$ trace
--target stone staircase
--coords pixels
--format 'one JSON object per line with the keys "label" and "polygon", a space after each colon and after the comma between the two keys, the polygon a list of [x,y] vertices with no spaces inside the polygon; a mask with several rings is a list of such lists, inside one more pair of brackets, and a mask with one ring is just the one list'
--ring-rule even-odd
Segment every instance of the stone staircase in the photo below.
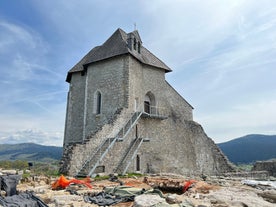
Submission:
{"label": "stone staircase", "polygon": [[118,165],[114,171],[116,173],[124,175],[127,171],[129,166],[137,154],[138,151],[144,140],[143,138],[135,138],[130,144],[128,148],[120,161]]}
{"label": "stone staircase", "polygon": [[115,143],[115,142],[124,140],[135,125],[143,113],[142,111],[138,111],[140,112],[135,112],[131,117],[118,132],[115,136],[111,138],[107,138],[101,142],[101,143],[97,148],[96,150],[92,151],[90,156],[89,157],[84,163],[80,169],[76,174],[75,177],[81,177],[92,176],[95,170],[99,165],[106,155],[113,147]]}

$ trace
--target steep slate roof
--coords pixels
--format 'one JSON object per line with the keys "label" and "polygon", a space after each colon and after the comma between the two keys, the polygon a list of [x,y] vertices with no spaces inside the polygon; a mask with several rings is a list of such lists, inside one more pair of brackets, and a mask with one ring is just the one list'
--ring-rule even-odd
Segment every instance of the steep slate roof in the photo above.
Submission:
{"label": "steep slate roof", "polygon": [[[139,53],[128,48],[128,34],[119,28],[113,34],[105,43],[92,49],[68,72],[66,80],[69,83],[71,78],[72,73],[77,72],[83,71],[89,64],[117,56],[126,54],[130,54],[144,64],[159,68],[165,70],[165,72],[173,71],[169,67],[154,55],[151,52],[141,45],[140,53]],[[137,30],[136,30],[131,33],[135,36],[137,40],[141,41],[140,35]]]}

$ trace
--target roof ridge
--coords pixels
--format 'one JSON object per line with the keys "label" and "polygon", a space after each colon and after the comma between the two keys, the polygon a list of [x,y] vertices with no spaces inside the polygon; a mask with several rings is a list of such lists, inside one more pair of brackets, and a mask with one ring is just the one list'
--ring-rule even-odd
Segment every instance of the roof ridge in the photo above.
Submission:
{"label": "roof ridge", "polygon": [[[152,55],[153,56],[160,62],[166,66],[167,68],[167,70],[172,71],[164,62],[151,52],[146,48],[142,46],[142,48]],[[142,56],[143,58],[146,56]]]}
{"label": "roof ridge", "polygon": [[115,57],[120,55],[129,54],[138,59],[141,63],[162,69],[166,72],[170,72],[171,70],[167,65],[154,55],[151,52],[141,45],[141,52],[136,51],[132,50],[129,46],[131,43],[128,38],[139,38],[139,42],[141,39],[138,30],[134,30],[133,32],[127,33],[119,27],[102,45],[95,47],[86,54],[74,67],[69,70],[66,81],[70,81],[72,73],[76,72],[80,72],[84,70],[89,64],[110,58]]}
{"label": "roof ridge", "polygon": [[105,45],[107,43],[112,40],[112,37],[113,39],[115,35],[118,34],[120,34],[118,35],[122,37],[122,32],[125,32],[121,29],[119,28],[107,39],[101,46]]}

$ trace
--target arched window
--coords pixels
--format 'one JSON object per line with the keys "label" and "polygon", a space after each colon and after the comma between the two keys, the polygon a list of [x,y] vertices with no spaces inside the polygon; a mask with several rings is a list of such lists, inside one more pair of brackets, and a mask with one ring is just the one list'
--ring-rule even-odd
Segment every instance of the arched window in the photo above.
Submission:
{"label": "arched window", "polygon": [[156,110],[156,104],[155,97],[153,93],[149,91],[145,96],[144,99],[144,112],[148,113],[149,114],[155,114]]}
{"label": "arched window", "polygon": [[94,95],[94,113],[96,114],[100,114],[101,112],[102,100],[102,96],[100,92],[98,90]]}
{"label": "arched window", "polygon": [[144,104],[144,112],[145,112],[150,114],[150,110],[151,106],[150,108],[151,104],[150,97],[147,95],[145,95]]}

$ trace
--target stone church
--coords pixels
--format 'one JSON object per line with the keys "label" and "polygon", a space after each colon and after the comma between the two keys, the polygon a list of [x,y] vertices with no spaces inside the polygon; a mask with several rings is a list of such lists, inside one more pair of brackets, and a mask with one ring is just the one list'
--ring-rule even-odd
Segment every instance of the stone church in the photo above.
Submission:
{"label": "stone church", "polygon": [[68,72],[66,80],[70,85],[68,94],[63,153],[60,170],[61,173],[73,176],[92,176],[100,172],[124,174],[128,172],[153,173],[159,173],[166,172],[184,174],[219,174],[233,170],[232,166],[216,145],[205,133],[201,125],[193,121],[193,108],[165,79],[165,74],[172,71],[169,67],[143,46],[141,38],[137,30],[127,33],[121,29],[117,29],[103,44],[92,49]]}

